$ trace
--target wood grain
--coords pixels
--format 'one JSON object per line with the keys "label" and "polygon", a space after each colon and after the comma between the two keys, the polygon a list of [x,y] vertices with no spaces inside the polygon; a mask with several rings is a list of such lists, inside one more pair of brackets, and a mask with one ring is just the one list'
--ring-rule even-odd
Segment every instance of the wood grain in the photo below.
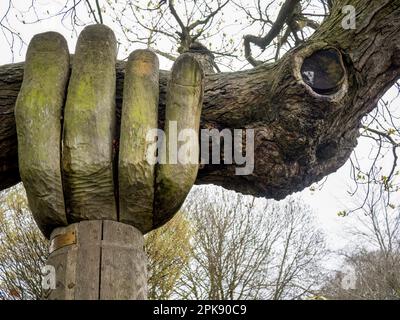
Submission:
{"label": "wood grain", "polygon": [[131,54],[126,65],[121,122],[121,127],[118,171],[119,197],[119,221],[133,225],[145,233],[152,229],[153,219],[154,184],[154,168],[156,157],[155,152],[149,160],[147,152],[151,141],[147,141],[147,132],[158,128],[159,70],[158,57],[153,52],[146,50],[137,50]]}
{"label": "wood grain", "polygon": [[62,113],[66,87],[69,75],[69,55],[67,43],[59,33],[49,32],[37,35],[32,40],[28,49],[25,66],[24,79],[16,103],[15,113],[19,144],[18,149],[20,174],[26,190],[30,207],[37,224],[47,238],[55,226],[66,225],[67,221],[65,211],[60,162],[61,149]]}
{"label": "wood grain", "polygon": [[132,226],[114,221],[97,221],[84,221],[55,229],[51,235],[51,239],[66,232],[75,231],[77,236],[77,244],[66,246],[54,251],[50,254],[46,264],[54,266],[56,273],[56,289],[48,291],[44,298],[50,300],[94,300],[105,299],[109,300],[122,299],[147,299],[147,260],[144,248],[144,239],[142,233]]}
{"label": "wood grain", "polygon": [[[165,136],[164,142],[166,146],[159,150],[160,156],[160,160],[166,162],[158,164],[156,170],[155,201],[153,227],[155,228],[167,222],[179,210],[196,179],[198,170],[199,152],[198,137],[203,96],[204,84],[203,86],[204,75],[198,62],[192,56],[184,54],[179,57],[173,65],[171,77],[167,89],[167,95],[164,132]],[[180,137],[184,130],[192,130],[197,136],[193,140]]]}
{"label": "wood grain", "polygon": [[64,176],[64,188],[66,197],[67,215],[69,222],[94,219],[106,219],[117,220],[117,211],[114,190],[113,163],[113,143],[115,132],[116,113],[115,108],[115,95],[116,77],[115,73],[116,53],[116,40],[112,30],[103,25],[93,25],[85,28],[79,36],[75,54],[65,109],[62,163]]}
{"label": "wood grain", "polygon": [[139,230],[132,226],[112,221],[103,221],[103,228],[102,252],[101,269],[101,283],[100,300],[107,300],[113,299],[124,300],[140,300],[147,299],[147,258],[144,249],[144,239],[142,234]]}

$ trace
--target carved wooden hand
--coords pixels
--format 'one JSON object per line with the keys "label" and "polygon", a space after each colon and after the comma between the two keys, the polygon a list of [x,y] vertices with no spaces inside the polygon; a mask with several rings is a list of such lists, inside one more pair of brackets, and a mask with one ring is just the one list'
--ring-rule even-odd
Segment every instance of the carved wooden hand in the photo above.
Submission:
{"label": "carved wooden hand", "polygon": [[[51,32],[35,36],[30,43],[26,60],[23,84],[18,97],[15,110],[18,139],[19,168],[22,180],[26,189],[30,206],[39,227],[48,238],[53,228],[84,220],[111,220],[123,222],[135,226],[144,234],[168,221],[180,208],[196,178],[198,164],[156,164],[148,159],[148,147],[150,143],[146,138],[148,131],[157,127],[158,119],[159,77],[158,59],[152,51],[138,50],[131,54],[125,72],[123,103],[120,124],[117,119],[115,104],[116,76],[115,72],[116,54],[116,40],[112,31],[104,25],[94,25],[85,28],[79,37],[71,73],[69,77],[69,53],[65,39],[59,34]],[[168,86],[165,122],[167,141],[169,136],[168,125],[169,121],[177,121],[177,130],[192,129],[198,133],[203,93],[203,73],[197,61],[189,55],[182,55],[174,64]]]}

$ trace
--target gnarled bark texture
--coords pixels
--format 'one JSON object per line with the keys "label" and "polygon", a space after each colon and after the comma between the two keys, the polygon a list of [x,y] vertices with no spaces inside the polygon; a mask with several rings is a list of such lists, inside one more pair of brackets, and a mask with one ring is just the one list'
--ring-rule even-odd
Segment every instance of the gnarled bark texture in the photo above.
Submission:
{"label": "gnarled bark texture", "polygon": [[[336,0],[330,16],[306,43],[288,53],[276,63],[262,65],[251,70],[229,73],[210,74],[206,76],[201,128],[255,128],[255,168],[253,174],[246,176],[235,176],[235,165],[206,165],[199,170],[196,183],[212,183],[244,193],[280,199],[295,191],[300,190],[341,167],[355,147],[361,118],[373,109],[381,96],[400,76],[400,0]],[[23,64],[0,66],[0,189],[6,188],[20,181],[18,172],[17,149],[17,138],[15,129],[14,106],[23,76]],[[335,90],[324,94],[314,91],[302,72],[303,60],[322,50],[335,50],[345,71]],[[356,30],[343,29],[341,22],[344,17],[342,10],[343,5],[353,5],[356,10]],[[164,113],[168,72],[160,72],[160,98],[159,113],[161,117]],[[124,63],[117,63],[117,113],[121,104]],[[321,73],[332,79],[327,69]]]}

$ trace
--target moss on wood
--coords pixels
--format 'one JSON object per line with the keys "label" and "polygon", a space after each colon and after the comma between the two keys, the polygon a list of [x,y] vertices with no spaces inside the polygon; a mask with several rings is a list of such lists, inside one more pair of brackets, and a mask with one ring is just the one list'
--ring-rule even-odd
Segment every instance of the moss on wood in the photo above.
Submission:
{"label": "moss on wood", "polygon": [[149,50],[137,50],[130,55],[125,71],[125,76],[122,111],[118,172],[120,221],[126,223],[134,225],[144,233],[152,230],[153,214],[154,186],[154,167],[155,159],[148,161],[147,156],[148,147],[151,142],[146,139],[149,130],[157,128],[158,121],[159,77],[159,65],[157,56]]}
{"label": "moss on wood", "polygon": [[69,73],[69,54],[66,40],[59,34],[50,32],[37,35],[33,38],[29,46],[26,59],[23,83],[16,104],[15,110],[18,139],[19,168],[21,177],[27,192],[29,203],[35,219],[39,227],[47,237],[55,226],[66,225],[67,221],[65,213],[60,164],[61,147],[62,115],[62,109],[64,101],[65,91]]}
{"label": "moss on wood", "polygon": [[[196,179],[198,168],[198,164],[190,163],[183,164],[181,161],[176,164],[170,163],[175,159],[169,159],[170,148],[168,142],[170,138],[173,134],[170,130],[170,122],[176,122],[177,126],[177,134],[186,129],[193,129],[198,134],[203,95],[203,80],[204,76],[201,68],[198,62],[191,56],[185,54],[180,56],[174,64],[172,71],[171,78],[168,82],[165,120],[166,148],[165,147],[166,154],[159,157],[166,159],[167,163],[158,165],[156,172],[154,219],[153,225],[155,228],[165,223],[179,210]],[[197,152],[197,161],[198,159],[198,140],[195,140],[190,147]],[[188,142],[183,141],[177,141],[177,151]],[[173,140],[177,137],[172,137]]]}
{"label": "moss on wood", "polygon": [[117,210],[114,192],[113,165],[113,142],[115,131],[116,114],[115,109],[115,97],[116,77],[115,73],[116,53],[116,40],[112,30],[103,25],[94,25],[85,28],[79,36],[75,54],[65,109],[64,132],[64,143],[62,159],[64,178],[64,186],[66,197],[67,215],[70,222],[74,222],[82,220],[101,219],[117,220]]}

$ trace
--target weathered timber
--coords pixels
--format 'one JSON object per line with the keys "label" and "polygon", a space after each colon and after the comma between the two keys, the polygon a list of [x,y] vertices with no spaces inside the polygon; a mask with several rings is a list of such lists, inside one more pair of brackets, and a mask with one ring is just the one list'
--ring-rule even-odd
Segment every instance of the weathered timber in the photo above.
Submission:
{"label": "weathered timber", "polygon": [[117,299],[124,300],[140,300],[147,299],[147,257],[144,250],[144,238],[142,234],[139,230],[132,226],[113,221],[103,221],[103,231],[100,288],[100,300],[107,300]]}
{"label": "weathered timber", "polygon": [[94,219],[104,219],[117,220],[117,210],[114,191],[113,144],[115,137],[116,116],[115,105],[115,95],[116,77],[115,73],[116,51],[116,40],[113,31],[104,25],[93,25],[85,28],[79,36],[68,91],[64,115],[64,128],[62,158],[62,167],[64,176],[63,183],[66,201],[67,217],[69,222]]}
{"label": "weathered timber", "polygon": [[125,299],[147,299],[147,260],[144,250],[144,238],[140,231],[133,227],[122,223],[104,220],[106,221],[84,221],[72,224],[67,227],[58,228],[54,230],[51,236],[51,242],[58,236],[70,232],[75,232],[76,238],[76,243],[58,248],[50,254],[46,264],[54,267],[56,272],[56,288],[47,290],[44,298],[50,300],[74,300]]}
{"label": "weathered timber", "polygon": [[[196,184],[215,184],[244,193],[280,199],[293,192],[298,191],[341,167],[349,157],[356,144],[361,120],[367,113],[374,109],[380,97],[399,79],[400,73],[400,0],[336,0],[330,16],[323,22],[318,30],[301,46],[289,52],[276,63],[262,65],[254,69],[228,73],[208,74],[205,78],[205,90],[201,121],[201,128],[231,129],[236,128],[255,128],[255,166],[253,174],[246,176],[235,176],[235,165],[206,165],[199,169]],[[14,114],[14,104],[20,88],[23,72],[23,64],[0,66],[0,189],[8,188],[21,180],[18,173],[17,144]],[[311,89],[300,74],[302,62],[316,51],[331,48],[338,50],[346,73],[337,94],[321,95]],[[159,127],[161,128],[165,110],[166,86],[170,73],[161,70],[160,79]],[[341,21],[344,17],[342,11],[343,5],[353,5],[356,10],[356,30],[342,28]],[[125,63],[117,63],[117,113],[121,106]]]}
{"label": "weathered timber", "polygon": [[149,131],[158,127],[159,69],[158,57],[153,52],[146,50],[137,50],[131,54],[126,65],[123,98],[119,147],[118,181],[119,195],[119,221],[134,225],[144,233],[151,231],[153,224],[154,178],[154,167],[156,160],[155,152],[152,157],[147,152],[151,141],[146,139]]}
{"label": "weathered timber", "polygon": [[55,229],[51,234],[50,241],[59,236],[68,232],[74,232],[76,237],[76,243],[68,246],[64,246],[51,252],[46,264],[54,267],[56,272],[55,276],[56,284],[56,288],[47,290],[45,298],[51,300],[98,300],[100,295],[100,279],[101,245],[103,228],[102,221],[96,220],[91,221],[86,221],[72,224],[66,227],[60,227]]}
{"label": "weathered timber", "polygon": [[24,79],[17,99],[15,113],[18,136],[19,170],[26,189],[30,207],[33,213],[34,218],[42,232],[48,237],[55,226],[66,225],[67,221],[65,212],[61,173],[60,166],[62,121],[62,111],[66,87],[69,74],[69,55],[67,43],[62,35],[52,32],[36,35],[29,45],[26,59]]}
{"label": "weathered timber", "polygon": [[197,176],[199,155],[199,140],[198,136],[204,86],[203,82],[204,76],[200,65],[195,58],[187,54],[183,54],[174,63],[170,80],[167,87],[167,95],[164,127],[165,137],[163,141],[163,146],[159,152],[159,163],[156,168],[155,198],[154,205],[154,220],[153,224],[155,228],[163,224],[170,219],[180,208],[193,185]]}

